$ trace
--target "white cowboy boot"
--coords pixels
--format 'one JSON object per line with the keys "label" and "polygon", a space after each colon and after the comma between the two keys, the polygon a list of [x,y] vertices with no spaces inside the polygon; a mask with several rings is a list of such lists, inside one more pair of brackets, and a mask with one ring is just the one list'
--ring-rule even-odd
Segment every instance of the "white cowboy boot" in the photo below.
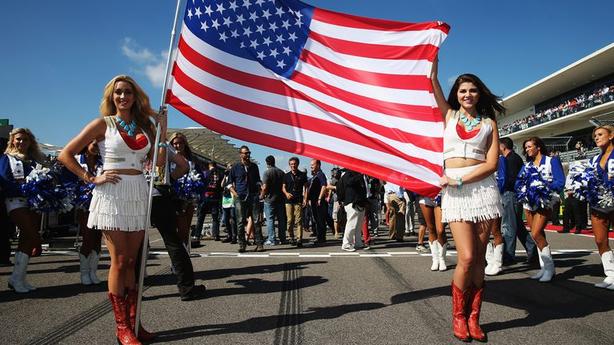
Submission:
{"label": "white cowboy boot", "polygon": [[90,265],[89,261],[90,257],[87,257],[80,253],[79,254],[80,272],[80,276],[81,284],[84,285],[91,285],[92,283],[91,279],[90,278]]}
{"label": "white cowboy boot", "polygon": [[486,261],[485,274],[489,275],[489,273],[492,269],[494,253],[494,248],[492,244],[493,243],[489,241],[486,248],[485,257]]}
{"label": "white cowboy boot", "polygon": [[503,243],[500,244],[495,246],[494,247],[493,252],[492,261],[490,265],[490,269],[485,269],[485,274],[488,275],[492,276],[496,275],[500,273],[502,269],[503,249]]}
{"label": "white cowboy boot", "polygon": [[99,260],[99,255],[97,251],[93,250],[92,250],[88,258],[89,258],[89,275],[90,279],[93,284],[98,284],[101,282],[96,273],[97,271]]}
{"label": "white cowboy boot", "polygon": [[445,244],[443,245],[438,242],[440,241],[435,241],[436,246],[438,247],[439,253],[438,259],[439,263],[439,271],[446,271],[447,269],[447,265],[445,261],[446,256],[447,248]]}
{"label": "white cowboy boot", "polygon": [[542,252],[538,247],[537,249],[539,262],[540,266],[540,270],[535,274],[530,277],[530,279],[534,279],[535,280],[539,279],[543,276],[544,272],[544,263],[542,257]]}
{"label": "white cowboy boot", "polygon": [[25,274],[27,267],[29,257],[24,253],[18,250],[15,254],[15,261],[13,271],[9,279],[8,283],[8,287],[18,293],[27,293],[31,290],[24,284]]}
{"label": "white cowboy boot", "polygon": [[595,284],[594,286],[600,288],[606,288],[614,290],[614,254],[610,249],[601,255],[601,259],[604,271],[606,277],[603,282]]}
{"label": "white cowboy boot", "polygon": [[432,265],[430,269],[432,271],[437,271],[439,268],[439,250],[438,241],[436,240],[432,242],[429,242],[429,247],[431,252],[432,260]]}
{"label": "white cowboy boot", "polygon": [[555,274],[555,268],[552,256],[550,250],[549,246],[545,246],[542,250],[540,255],[542,258],[544,266],[544,272],[542,276],[539,280],[541,282],[550,282]]}

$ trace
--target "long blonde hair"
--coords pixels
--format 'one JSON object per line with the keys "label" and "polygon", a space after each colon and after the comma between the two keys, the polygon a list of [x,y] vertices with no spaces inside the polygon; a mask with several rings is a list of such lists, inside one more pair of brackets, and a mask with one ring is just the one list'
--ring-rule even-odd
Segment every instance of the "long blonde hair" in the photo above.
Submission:
{"label": "long blonde hair", "polygon": [[[4,153],[13,156],[21,160],[33,160],[40,163],[44,163],[46,159],[45,155],[41,151],[39,147],[38,143],[35,137],[31,131],[27,128],[15,128],[10,132],[7,147]],[[20,153],[14,144],[14,137],[18,134],[24,134],[28,136],[30,140],[30,144],[28,150],[24,155],[24,153]]]}
{"label": "long blonde hair", "polygon": [[157,114],[155,110],[151,108],[149,98],[142,88],[138,85],[134,79],[126,75],[118,75],[109,81],[104,88],[103,95],[100,106],[100,112],[103,117],[108,116],[117,115],[117,110],[113,100],[113,94],[116,83],[123,81],[132,85],[135,100],[131,110],[131,113],[135,122],[145,133],[149,138],[152,143],[154,139],[154,132],[155,130],[153,125],[148,118]]}

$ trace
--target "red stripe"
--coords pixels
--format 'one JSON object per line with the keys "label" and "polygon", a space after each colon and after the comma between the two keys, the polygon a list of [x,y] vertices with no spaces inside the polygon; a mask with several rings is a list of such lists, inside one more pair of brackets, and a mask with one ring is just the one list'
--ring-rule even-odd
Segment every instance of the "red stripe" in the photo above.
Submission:
{"label": "red stripe", "polygon": [[300,143],[290,140],[247,129],[234,124],[221,121],[200,112],[185,104],[169,90],[167,97],[168,103],[195,121],[212,130],[235,138],[302,155],[315,158],[351,169],[378,178],[397,184],[413,191],[421,195],[434,197],[439,192],[440,188],[405,174],[365,161],[349,157],[339,153],[307,144]]}
{"label": "red stripe", "polygon": [[[174,81],[199,98],[237,112],[286,125],[312,131],[326,135],[332,134],[336,138],[350,142],[375,150],[392,154],[412,163],[426,167],[434,172],[438,172],[441,167],[426,160],[411,156],[377,139],[369,137],[348,127],[289,111],[249,101],[226,94],[202,84],[192,78],[175,65],[173,71]],[[395,137],[395,130],[391,129],[387,132],[387,137]]]}
{"label": "red stripe", "polygon": [[340,88],[330,85],[319,79],[314,78],[299,72],[295,70],[290,79],[294,81],[330,96],[371,111],[399,117],[417,120],[435,122],[440,121],[440,118],[436,119],[433,113],[433,108],[429,106],[420,106],[416,105],[395,103],[376,99],[356,94]]}
{"label": "red stripe", "polygon": [[[281,95],[311,102],[320,107],[326,111],[334,113],[342,117],[346,120],[384,136],[389,136],[391,132],[391,128],[368,121],[316,100],[309,99],[303,95],[293,90],[283,83],[277,80],[257,76],[227,67],[207,58],[196,51],[192,48],[180,37],[179,48],[184,57],[193,64],[213,75],[237,84]],[[402,142],[411,143],[420,148],[441,152],[443,149],[442,139],[436,137],[419,135],[406,132],[401,129],[392,129],[395,134],[393,138]],[[442,118],[431,109],[429,120],[436,120],[432,122],[440,122]],[[405,113],[403,117],[409,117]]]}
{"label": "red stripe", "polygon": [[327,36],[311,31],[309,35],[310,38],[330,48],[336,52],[344,54],[376,59],[405,60],[424,60],[433,61],[438,51],[438,47],[430,44],[411,46],[400,46],[377,44],[373,44],[350,41]]}
{"label": "red stripe", "polygon": [[426,90],[431,91],[432,87],[432,82],[428,77],[421,75],[398,75],[364,71],[339,65],[308,50],[309,49],[303,49],[300,59],[309,64],[317,67],[321,69],[335,74],[350,80],[376,86],[409,90]]}
{"label": "red stripe", "polygon": [[313,12],[313,19],[335,25],[350,27],[360,29],[394,31],[418,31],[430,29],[438,29],[447,34],[449,33],[450,27],[448,24],[441,22],[409,23],[371,18],[352,15],[332,11],[319,8],[315,8]]}

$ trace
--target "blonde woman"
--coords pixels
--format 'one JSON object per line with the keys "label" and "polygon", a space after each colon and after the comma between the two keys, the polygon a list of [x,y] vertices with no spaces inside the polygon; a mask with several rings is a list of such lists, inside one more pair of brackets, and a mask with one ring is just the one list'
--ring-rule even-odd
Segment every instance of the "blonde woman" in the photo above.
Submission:
{"label": "blonde woman", "polygon": [[[140,344],[139,340],[144,341],[151,340],[154,336],[142,329],[138,330],[139,338],[135,336],[134,328],[137,295],[135,273],[135,264],[144,236],[147,224],[148,185],[143,174],[143,163],[153,156],[154,127],[149,118],[157,114],[150,106],[149,98],[135,81],[129,76],[122,75],[114,77],[105,87],[100,107],[101,117],[90,122],[80,133],[68,143],[58,158],[65,167],[85,181],[96,185],[89,210],[88,227],[101,230],[111,257],[111,265],[108,278],[109,298],[113,307],[117,327],[116,334],[120,344]],[[97,141],[103,164],[102,174],[94,176],[77,162],[74,156],[93,140]],[[166,137],[166,112],[162,111],[157,117],[161,127],[161,137]],[[163,165],[165,160],[166,147],[161,144],[157,165]]]}
{"label": "blonde woman", "polygon": [[437,78],[438,63],[436,59],[433,64],[432,75],[434,93],[438,108],[444,117],[444,174],[441,179],[442,193],[442,222],[450,225],[458,256],[452,284],[453,314],[453,328],[454,336],[463,341],[486,341],[486,336],[479,324],[484,283],[485,252],[492,224],[500,218],[502,213],[502,204],[500,195],[493,175],[497,168],[498,156],[498,133],[495,116],[505,110],[497,101],[498,97],[493,94],[478,77],[472,74],[463,74],[456,79],[446,101]]}
{"label": "blonde woman", "polygon": [[[610,207],[604,208],[597,205],[591,205],[591,221],[596,244],[600,254],[603,267],[606,277],[603,282],[594,285],[597,287],[614,291],[614,255],[609,245],[608,234],[608,228],[614,225],[614,207]],[[611,190],[614,183],[614,126],[610,125],[596,127],[593,131],[593,136],[596,146],[601,150],[600,154],[591,160],[591,164],[604,182]]]}
{"label": "blonde woman", "polygon": [[35,137],[28,128],[16,128],[10,132],[8,144],[5,154],[0,159],[0,185],[6,197],[5,201],[7,212],[11,220],[20,230],[19,242],[15,255],[15,263],[12,274],[8,283],[9,287],[19,293],[26,293],[37,289],[28,283],[26,276],[30,256],[38,256],[41,242],[39,234],[40,224],[40,215],[29,208],[27,201],[20,189],[20,185],[24,183],[26,178],[36,165],[45,162],[45,157],[40,151]]}

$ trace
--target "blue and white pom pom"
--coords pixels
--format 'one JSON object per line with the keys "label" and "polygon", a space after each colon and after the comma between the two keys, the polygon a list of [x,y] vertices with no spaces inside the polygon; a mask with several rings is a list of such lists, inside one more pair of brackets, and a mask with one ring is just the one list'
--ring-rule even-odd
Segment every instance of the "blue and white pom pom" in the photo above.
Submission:
{"label": "blue and white pom pom", "polygon": [[570,170],[570,174],[572,174],[572,190],[576,198],[580,200],[587,200],[592,207],[608,208],[614,207],[614,184],[609,181],[603,181],[603,179],[597,171],[591,166],[582,166],[575,170]]}
{"label": "blue and white pom pom", "polygon": [[57,212],[62,213],[69,212],[73,207],[73,201],[75,197],[75,191],[76,187],[75,183],[60,183],[56,173],[47,168],[34,168],[26,178],[25,183],[21,185],[21,190],[28,202],[30,208],[37,212]]}
{"label": "blue and white pom pom", "polygon": [[436,197],[435,197],[433,201],[434,201],[435,205],[440,207],[441,206],[442,192],[438,193]]}
{"label": "blue and white pom pom", "polygon": [[185,200],[195,200],[199,199],[204,190],[204,183],[202,180],[201,176],[198,172],[191,169],[189,173],[176,180],[173,184],[176,193],[179,198]]}
{"label": "blue and white pom pom", "polygon": [[529,206],[533,210],[547,208],[551,207],[552,191],[549,185],[542,177],[539,171],[536,167],[531,165],[525,168],[522,173],[518,177],[515,186],[517,197],[520,202]]}
{"label": "blue and white pom pom", "polygon": [[75,198],[73,203],[75,207],[78,207],[83,209],[88,210],[92,199],[92,192],[96,184],[90,183],[79,183],[77,189]]}

